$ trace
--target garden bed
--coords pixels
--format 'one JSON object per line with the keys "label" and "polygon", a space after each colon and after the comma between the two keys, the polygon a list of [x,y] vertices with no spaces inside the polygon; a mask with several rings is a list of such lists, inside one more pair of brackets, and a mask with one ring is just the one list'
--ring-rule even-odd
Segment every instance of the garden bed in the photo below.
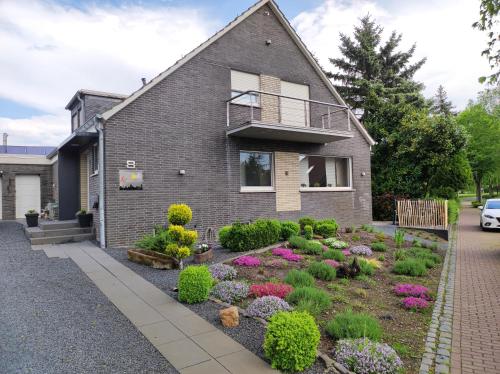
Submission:
{"label": "garden bed", "polygon": [[[388,344],[394,348],[402,359],[407,373],[417,373],[424,350],[425,340],[430,322],[432,310],[432,301],[427,309],[417,312],[413,312],[402,307],[402,298],[394,293],[394,285],[401,283],[419,284],[428,288],[432,296],[437,290],[441,272],[441,264],[428,269],[425,276],[413,277],[394,274],[392,270],[395,262],[396,244],[392,238],[386,237],[384,241],[387,247],[386,252],[375,252],[367,258],[376,259],[383,255],[380,262],[381,266],[370,276],[363,276],[350,279],[345,278],[326,281],[315,279],[315,286],[329,294],[333,303],[331,307],[317,315],[316,319],[321,331],[321,339],[319,349],[324,352],[331,354],[336,341],[325,333],[326,323],[338,314],[348,309],[354,312],[363,312],[371,315],[379,321],[383,332],[380,341]],[[286,267],[278,268],[270,266],[270,260],[279,258],[270,251],[251,255],[261,261],[261,266],[237,266],[231,260],[226,263],[236,267],[238,274],[236,280],[243,281],[252,284],[261,284],[265,282],[282,283],[288,272],[293,269],[307,270],[310,263],[323,260],[321,255],[307,255],[298,250],[293,251],[302,255],[303,259],[298,262],[289,261]],[[348,243],[350,247],[361,245],[371,246],[376,237],[376,233],[359,230],[354,233],[342,233],[338,235],[339,239]],[[236,304],[245,309],[253,298],[249,296]],[[403,248],[412,248],[412,243],[404,242]],[[439,256],[443,257],[444,253],[439,250]]]}

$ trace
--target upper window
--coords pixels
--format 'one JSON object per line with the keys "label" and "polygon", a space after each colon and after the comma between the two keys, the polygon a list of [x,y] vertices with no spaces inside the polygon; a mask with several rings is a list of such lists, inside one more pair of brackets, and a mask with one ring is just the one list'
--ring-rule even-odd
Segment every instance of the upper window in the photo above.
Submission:
{"label": "upper window", "polygon": [[268,191],[273,189],[273,160],[272,153],[264,152],[252,152],[240,151],[240,174],[241,190],[257,190]]}
{"label": "upper window", "polygon": [[329,188],[346,189],[352,187],[352,166],[350,158],[315,156],[300,155],[301,188]]}
{"label": "upper window", "polygon": [[[241,72],[239,71],[231,70],[231,97],[234,97],[244,92],[252,90],[255,91],[260,91],[260,79],[259,75]],[[234,100],[233,103],[242,105],[255,106],[259,106],[260,101],[258,93],[250,93],[241,96]]]}
{"label": "upper window", "polygon": [[93,144],[95,145],[91,146],[90,155],[90,168],[91,174],[97,174],[99,169],[98,160],[98,146],[97,144]]}

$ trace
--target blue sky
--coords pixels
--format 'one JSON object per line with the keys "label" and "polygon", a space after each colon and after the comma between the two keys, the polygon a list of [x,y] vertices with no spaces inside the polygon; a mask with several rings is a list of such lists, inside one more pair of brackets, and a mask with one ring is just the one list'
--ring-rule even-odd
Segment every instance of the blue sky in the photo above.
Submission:
{"label": "blue sky", "polygon": [[[0,0],[0,71],[9,73],[0,75],[0,132],[8,132],[10,144],[56,145],[69,134],[69,115],[63,108],[77,89],[83,88],[128,94],[138,88],[141,76],[151,79],[254,3],[254,0],[157,0],[129,1],[109,0],[99,1],[55,0]],[[443,84],[457,108],[462,109],[483,87],[477,83],[477,77],[488,73],[487,61],[479,55],[485,44],[485,36],[469,26],[476,20],[479,5],[470,0],[411,0],[407,1],[385,0],[277,0],[278,4],[309,48],[319,59],[323,66],[328,67],[328,58],[338,56],[338,32],[350,33],[360,17],[369,13],[384,27],[387,36],[394,28],[403,34],[403,47],[407,48],[417,42],[416,58],[427,57],[427,62],[415,77],[426,85],[425,96],[431,97],[439,84]]]}

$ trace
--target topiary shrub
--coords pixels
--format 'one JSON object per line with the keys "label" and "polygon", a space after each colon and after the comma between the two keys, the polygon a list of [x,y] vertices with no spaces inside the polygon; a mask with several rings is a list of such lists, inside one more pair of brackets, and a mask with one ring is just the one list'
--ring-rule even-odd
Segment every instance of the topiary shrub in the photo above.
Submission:
{"label": "topiary shrub", "polygon": [[344,339],[353,339],[365,337],[375,341],[379,340],[382,334],[382,329],[378,321],[371,315],[364,313],[355,313],[349,309],[338,314],[331,320],[327,324],[325,329],[328,334],[337,340]]}
{"label": "topiary shrub", "polygon": [[280,240],[281,230],[281,224],[276,220],[269,220],[261,219],[254,222],[255,223],[245,224],[237,222],[230,226],[223,227],[219,232],[219,239],[222,246],[231,250],[232,251],[245,251],[260,248],[277,242]]}
{"label": "topiary shrub", "polygon": [[396,261],[393,268],[393,272],[397,274],[403,275],[416,276],[422,276],[426,275],[427,271],[426,267],[424,262],[420,260],[412,258],[406,258],[408,259],[400,260]]}
{"label": "topiary shrub", "polygon": [[325,221],[317,222],[314,228],[314,232],[319,235],[325,238],[327,238],[335,236],[337,232],[338,226],[335,220],[323,220]]}
{"label": "topiary shrub", "polygon": [[387,246],[385,243],[381,242],[375,242],[371,244],[371,248],[373,251],[380,252],[386,252],[387,250]]}
{"label": "topiary shrub", "polygon": [[334,353],[334,358],[341,364],[350,370],[358,374],[373,374],[377,373],[394,374],[399,374],[403,373],[403,363],[395,351],[388,345],[370,341],[369,339],[364,338],[352,340],[351,339],[338,341]]}
{"label": "topiary shrub", "polygon": [[283,311],[289,311],[293,309],[286,301],[281,298],[274,296],[264,296],[256,299],[250,304],[246,310],[246,314],[250,316],[264,318],[262,319],[267,319],[278,312]]}
{"label": "topiary shrub", "polygon": [[263,346],[266,357],[270,359],[272,367],[287,372],[303,371],[315,363],[317,350],[320,339],[320,332],[312,316],[305,312],[280,312],[272,316],[267,327]]}
{"label": "topiary shrub", "polygon": [[312,226],[314,229],[315,222],[316,222],[313,218],[306,216],[303,217],[298,220],[300,227],[301,230],[303,230],[306,225]]}
{"label": "topiary shrub", "polygon": [[214,281],[207,266],[189,266],[180,272],[178,284],[178,299],[182,302],[186,302],[190,304],[202,302],[207,300]]}
{"label": "topiary shrub", "polygon": [[242,282],[232,281],[223,281],[216,284],[211,291],[211,295],[216,298],[223,301],[231,304],[235,302],[239,301],[247,297],[249,293],[249,288],[247,284]]}
{"label": "topiary shrub", "polygon": [[301,251],[305,254],[314,255],[318,255],[322,253],[323,251],[323,246],[320,242],[311,240],[313,241],[308,241],[305,246],[306,247],[301,248]]}
{"label": "topiary shrub", "polygon": [[308,225],[304,226],[304,237],[309,240],[311,240],[313,237],[313,227],[311,225]]}
{"label": "topiary shrub", "polygon": [[285,279],[284,278],[285,283],[292,285],[294,287],[303,287],[314,286],[315,280],[314,282],[314,277],[312,276],[308,273],[304,271],[293,269],[286,274]]}
{"label": "topiary shrub", "polygon": [[343,252],[339,250],[328,250],[322,254],[322,257],[325,259],[330,259],[335,260],[340,262],[344,261],[346,256],[345,256]]}
{"label": "topiary shrub", "polygon": [[294,235],[290,237],[288,241],[290,246],[293,248],[299,248],[297,249],[305,248],[308,242],[308,240],[303,237],[296,235]]}
{"label": "topiary shrub", "polygon": [[315,277],[315,278],[320,279],[325,281],[329,281],[333,280],[336,276],[336,269],[331,266],[323,262],[312,262],[307,269],[308,273],[309,273]]}
{"label": "topiary shrub", "polygon": [[323,311],[331,307],[332,303],[330,295],[323,290],[311,287],[300,287],[295,289],[287,296],[286,300],[290,303],[296,305],[296,310],[303,310],[309,312],[311,315],[316,316],[320,315]]}
{"label": "topiary shrub", "polygon": [[167,217],[170,224],[183,226],[190,222],[192,218],[192,211],[190,207],[185,204],[172,204],[168,209]]}
{"label": "topiary shrub", "polygon": [[287,240],[293,235],[299,235],[300,233],[300,226],[298,223],[291,221],[285,221],[281,222],[281,229],[280,234],[281,240]]}

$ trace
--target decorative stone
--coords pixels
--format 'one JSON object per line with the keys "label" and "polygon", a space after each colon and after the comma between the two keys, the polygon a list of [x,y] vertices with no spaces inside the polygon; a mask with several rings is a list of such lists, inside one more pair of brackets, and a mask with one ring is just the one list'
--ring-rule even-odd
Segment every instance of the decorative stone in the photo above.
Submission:
{"label": "decorative stone", "polygon": [[235,327],[239,325],[239,313],[237,307],[233,306],[219,311],[219,315],[223,326],[226,327]]}

